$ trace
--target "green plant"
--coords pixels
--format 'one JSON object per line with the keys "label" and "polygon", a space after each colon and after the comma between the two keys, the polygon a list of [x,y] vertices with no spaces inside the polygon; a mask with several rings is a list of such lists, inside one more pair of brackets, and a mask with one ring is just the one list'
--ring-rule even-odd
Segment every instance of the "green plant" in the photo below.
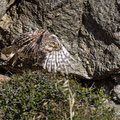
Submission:
{"label": "green plant", "polygon": [[7,83],[3,83],[2,88],[0,92],[0,115],[3,120],[56,120],[88,120],[92,119],[97,120],[105,120],[109,119],[111,120],[115,117],[114,110],[113,108],[109,108],[105,106],[104,101],[109,98],[108,97],[107,95],[104,95],[104,90],[100,89],[101,90],[97,90],[93,87],[87,88],[83,87],[79,84],[76,84],[74,80],[69,79],[66,77],[61,77],[60,75],[42,74],[42,72],[39,76],[30,74],[18,75],[16,75],[12,76],[12,80],[11,81]]}

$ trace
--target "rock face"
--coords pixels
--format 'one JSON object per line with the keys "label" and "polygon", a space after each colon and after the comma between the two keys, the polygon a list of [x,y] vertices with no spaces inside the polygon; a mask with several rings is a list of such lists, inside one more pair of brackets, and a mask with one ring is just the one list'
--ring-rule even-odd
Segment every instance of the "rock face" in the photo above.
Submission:
{"label": "rock face", "polygon": [[[80,77],[88,79],[100,79],[111,75],[117,73],[120,69],[120,32],[119,34],[120,26],[119,27],[120,20],[119,5],[119,1],[111,0],[53,0],[28,0],[20,1],[16,0],[10,4],[11,6],[7,11],[1,18],[0,25],[0,39],[1,49],[6,46],[9,46],[12,40],[12,39],[16,37],[22,33],[41,28],[47,29],[51,32],[56,34],[67,49],[74,57],[78,61],[75,65],[77,69],[76,71],[70,71],[79,75]],[[3,7],[0,7],[0,11],[5,11],[7,2],[4,0],[4,3],[0,1],[0,4],[3,4]]]}

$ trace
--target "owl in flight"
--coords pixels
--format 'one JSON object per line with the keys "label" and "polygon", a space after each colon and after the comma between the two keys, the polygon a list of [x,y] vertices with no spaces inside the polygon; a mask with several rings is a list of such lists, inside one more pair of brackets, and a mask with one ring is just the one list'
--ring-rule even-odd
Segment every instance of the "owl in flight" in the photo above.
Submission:
{"label": "owl in flight", "polygon": [[75,62],[76,61],[70,54],[62,44],[59,40],[57,36],[56,35],[49,32],[48,30],[40,29],[41,30],[37,30],[30,32],[25,33],[21,35],[17,38],[12,41],[12,48],[13,48],[11,53],[9,57],[9,59],[13,58],[14,57],[16,61],[18,57],[29,58],[35,58],[37,60],[37,64],[42,65],[44,69],[47,69],[49,73],[50,72],[56,72],[58,71],[62,73],[63,74],[68,74],[68,67],[72,67],[70,68],[74,69],[71,62]]}

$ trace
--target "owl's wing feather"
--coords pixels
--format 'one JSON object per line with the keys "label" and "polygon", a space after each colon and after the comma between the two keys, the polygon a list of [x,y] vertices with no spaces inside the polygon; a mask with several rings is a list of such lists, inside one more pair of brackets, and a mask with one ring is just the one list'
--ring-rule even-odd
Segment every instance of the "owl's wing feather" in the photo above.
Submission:
{"label": "owl's wing feather", "polygon": [[[39,46],[40,45],[37,45],[35,41],[37,40],[35,38],[31,38],[29,43],[25,46],[24,45],[24,49],[23,52],[28,55],[30,56],[34,56],[32,55],[36,56],[38,52]],[[37,50],[36,51],[36,49],[37,49]]]}
{"label": "owl's wing feather", "polygon": [[71,59],[73,62],[77,62],[76,61],[70,54],[63,45],[62,48],[62,49],[65,56],[66,56],[64,62],[65,60],[65,63],[73,69],[74,69],[74,68],[70,61]]}
{"label": "owl's wing feather", "polygon": [[62,50],[64,54],[66,57],[70,57],[75,63],[76,61],[70,54],[63,45],[62,48]]}
{"label": "owl's wing feather", "polygon": [[45,59],[44,57],[44,61],[42,65],[44,69],[46,69],[48,58],[49,60],[50,53],[47,53]]}
{"label": "owl's wing feather", "polygon": [[47,53],[45,58],[43,64],[42,63],[43,68],[48,70],[48,72],[53,72],[51,71],[55,72],[59,71],[63,74],[61,75],[68,74],[68,67],[71,67],[73,70],[74,68],[71,63],[70,60],[75,61],[75,60],[66,49],[66,47],[65,49],[63,45],[62,48],[58,51],[53,51],[49,53],[50,52]]}
{"label": "owl's wing feather", "polygon": [[57,70],[56,59],[56,51],[53,51],[52,64],[52,69],[56,74]]}
{"label": "owl's wing feather", "polygon": [[29,43],[26,47],[25,45],[23,52],[28,55],[30,56],[34,56],[32,55],[36,56],[37,53],[35,49],[37,46],[35,44],[35,39],[31,39],[31,43],[30,41]]}
{"label": "owl's wing feather", "polygon": [[42,30],[38,30],[30,32],[25,33],[21,35],[17,38],[13,40],[12,44],[15,45],[19,52],[19,50],[22,50],[22,53],[30,57],[33,56],[34,57],[38,57],[39,53],[41,50],[41,42],[43,35],[46,31],[47,30],[40,29]]}
{"label": "owl's wing feather", "polygon": [[57,70],[59,66],[59,61],[58,63],[59,59],[59,51],[56,51],[56,58]]}
{"label": "owl's wing feather", "polygon": [[64,73],[66,73],[68,75],[67,65],[65,61],[65,54],[64,56],[63,51],[61,51],[62,60],[62,64]]}
{"label": "owl's wing feather", "polygon": [[63,67],[63,62],[62,58],[61,51],[59,51],[58,56],[58,61],[57,59],[58,63],[58,69],[59,67],[58,72],[59,70],[62,74],[63,76],[64,74],[63,70],[64,72]]}
{"label": "owl's wing feather", "polygon": [[47,62],[47,66],[48,72],[51,72],[52,70],[52,60],[53,54],[52,56],[51,52],[49,58]]}
{"label": "owl's wing feather", "polygon": [[28,33],[25,33],[21,35],[12,41],[12,45],[13,44],[17,45],[17,47],[20,47],[30,42],[32,37],[32,36],[31,32],[26,32]]}

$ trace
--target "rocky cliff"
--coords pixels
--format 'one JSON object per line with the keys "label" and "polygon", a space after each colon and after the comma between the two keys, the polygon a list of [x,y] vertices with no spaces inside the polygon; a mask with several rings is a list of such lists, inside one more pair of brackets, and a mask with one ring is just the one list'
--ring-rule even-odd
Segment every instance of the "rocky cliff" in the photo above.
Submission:
{"label": "rocky cliff", "polygon": [[67,49],[74,57],[78,62],[76,63],[77,71],[72,71],[77,74],[82,78],[91,79],[98,79],[108,77],[114,74],[118,74],[120,69],[120,32],[119,34],[120,28],[119,24],[120,22],[120,14],[119,9],[120,1],[118,0],[60,0],[11,0],[2,0],[0,3],[0,49],[10,45],[12,40],[19,35],[25,32],[31,31],[36,29],[40,29],[42,28],[47,29],[51,32],[56,34]]}

